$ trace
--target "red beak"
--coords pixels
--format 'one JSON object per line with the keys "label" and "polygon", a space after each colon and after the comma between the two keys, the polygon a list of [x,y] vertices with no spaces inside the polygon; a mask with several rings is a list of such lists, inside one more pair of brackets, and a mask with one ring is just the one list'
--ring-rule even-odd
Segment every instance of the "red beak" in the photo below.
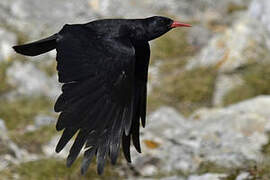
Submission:
{"label": "red beak", "polygon": [[192,27],[192,25],[178,22],[179,21],[174,21],[171,26],[171,28],[182,27]]}

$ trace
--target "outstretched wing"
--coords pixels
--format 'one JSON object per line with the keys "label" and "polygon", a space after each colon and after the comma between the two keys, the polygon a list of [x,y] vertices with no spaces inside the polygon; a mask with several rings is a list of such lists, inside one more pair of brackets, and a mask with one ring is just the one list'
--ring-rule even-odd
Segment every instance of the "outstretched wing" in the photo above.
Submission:
{"label": "outstretched wing", "polygon": [[135,82],[135,48],[128,39],[122,39],[101,37],[93,31],[81,25],[66,25],[59,33],[59,37],[57,41],[57,68],[59,75],[59,81],[63,83],[62,92],[55,105],[55,112],[61,112],[56,127],[58,131],[64,130],[56,148],[56,152],[60,152],[71,138],[78,132],[75,141],[70,150],[67,160],[67,166],[71,166],[84,146],[85,150],[81,170],[82,174],[86,172],[93,157],[97,156],[98,173],[102,174],[106,158],[108,154],[112,163],[116,163],[122,137],[125,138],[130,137],[131,132],[136,132],[136,136],[138,136],[137,126],[132,125],[134,121],[134,110],[138,103],[136,97]]}

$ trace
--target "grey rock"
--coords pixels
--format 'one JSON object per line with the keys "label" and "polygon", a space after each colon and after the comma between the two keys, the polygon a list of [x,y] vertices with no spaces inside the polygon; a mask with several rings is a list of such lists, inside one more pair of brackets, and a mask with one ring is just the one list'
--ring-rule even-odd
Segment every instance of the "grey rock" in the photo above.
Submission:
{"label": "grey rock", "polygon": [[206,173],[208,174],[198,175],[193,175],[188,178],[188,180],[221,180],[225,178],[227,176],[224,174],[218,174]]}
{"label": "grey rock", "polygon": [[41,0],[29,0],[26,2],[23,0],[1,0],[0,5],[0,22],[15,32],[19,32],[25,35],[28,39],[33,39],[53,33],[60,29],[64,24],[71,23],[81,23],[100,18],[108,18],[117,17],[134,18],[151,16],[155,14],[170,14],[174,17],[181,17],[181,20],[191,20],[195,19],[204,21],[206,12],[216,12],[216,14],[227,14],[226,10],[230,3],[233,3],[241,5],[245,5],[249,4],[249,0],[228,0],[224,1],[212,0],[206,0],[200,1],[192,0],[185,0],[181,1],[175,0],[162,1],[154,0],[123,1],[119,0],[80,0],[74,1],[56,0],[47,0],[46,2]]}
{"label": "grey rock", "polygon": [[35,67],[33,63],[28,63],[14,62],[12,66],[8,68],[7,73],[7,80],[10,84],[15,86],[16,88],[15,92],[12,92],[16,95],[37,96],[44,95],[51,98],[52,99],[56,99],[56,98],[60,93],[60,85],[58,84],[56,76],[50,77],[52,78],[49,77],[43,72]]}
{"label": "grey rock", "polygon": [[[146,129],[142,129],[142,146],[143,156],[139,155],[134,151],[132,151],[132,157],[135,157],[133,161],[135,166],[142,175],[150,175],[146,172],[140,171],[146,167],[154,167],[160,171],[165,171],[169,172],[176,169],[183,169],[187,170],[190,168],[190,164],[186,162],[191,161],[190,157],[185,157],[173,156],[176,154],[183,154],[186,149],[182,149],[175,145],[175,139],[180,136],[185,134],[185,132],[190,126],[189,122],[185,121],[184,117],[172,108],[164,107],[150,115],[147,122]],[[153,148],[146,143],[146,142],[154,144]],[[190,143],[189,145],[194,146]]]}
{"label": "grey rock", "polygon": [[[199,54],[190,60],[186,67],[187,69],[191,69],[197,67],[205,67],[214,66],[218,67],[220,72],[232,72],[238,68],[248,63],[249,63],[249,59],[254,59],[261,63],[264,59],[259,58],[262,52],[267,51],[267,39],[270,39],[270,35],[264,26],[259,22],[253,18],[246,12],[242,17],[236,20],[232,27],[228,28],[223,34],[218,34],[209,41],[208,46],[204,47]],[[269,57],[265,60],[269,61]]]}
{"label": "grey rock", "polygon": [[28,38],[32,39],[36,38],[53,33],[61,28],[64,24],[69,23],[76,23],[88,21],[94,18],[94,16],[89,6],[88,1],[80,0],[76,1],[72,1],[58,0],[57,1],[51,0],[46,1],[36,0],[29,0],[26,2],[23,0],[4,0],[0,2],[0,9],[2,10],[0,14],[0,21],[5,25],[9,27],[13,30],[25,34]]}
{"label": "grey rock", "polygon": [[12,164],[20,164],[18,163],[34,160],[35,160],[39,157],[37,155],[28,153],[26,150],[20,148],[12,141],[10,139],[7,134],[8,132],[5,126],[5,124],[3,120],[0,120],[0,171],[5,168]]}
{"label": "grey rock", "polygon": [[200,25],[195,25],[197,26],[192,27],[189,31],[188,35],[187,40],[192,46],[197,48],[198,50],[206,45],[207,45],[208,41],[212,38],[213,34],[209,29],[204,26]]}
{"label": "grey rock", "polygon": [[185,178],[178,176],[168,176],[170,177],[156,178],[148,178],[134,177],[129,177],[128,180],[158,180],[156,179],[161,180],[185,180]]}
{"label": "grey rock", "polygon": [[270,33],[270,2],[267,0],[253,0],[250,5],[249,10],[250,15],[260,21],[266,26]]}
{"label": "grey rock", "polygon": [[0,133],[3,135],[7,133],[7,128],[6,128],[4,120],[0,119]]}
{"label": "grey rock", "polygon": [[[265,108],[269,105],[270,101],[269,96],[262,96],[249,100],[221,109],[199,110],[190,118],[198,120],[197,128],[202,130],[200,132],[192,131],[199,136],[202,140],[200,149],[200,153],[205,157],[203,159],[225,167],[239,167],[249,160],[256,160],[260,159],[261,155],[260,151],[262,146],[268,142],[267,132],[270,124],[268,120],[270,116],[270,114]],[[207,151],[212,153],[210,155]]]}
{"label": "grey rock", "polygon": [[[0,171],[4,169],[13,164],[19,164],[25,162],[32,161],[36,160],[40,158],[38,155],[34,154],[32,154],[23,149],[20,149],[16,144],[9,140],[10,141],[5,142],[5,144],[4,145],[7,151],[6,153],[2,154],[0,154]],[[2,142],[1,142],[0,143],[2,146]],[[0,140],[1,141],[1,139]]]}
{"label": "grey rock", "polygon": [[59,30],[64,24],[77,23],[84,23],[99,18],[123,17],[123,15],[127,18],[144,17],[152,15],[156,12],[151,3],[151,1],[135,1],[105,0],[80,0],[76,1],[54,0],[47,0],[46,2],[41,0],[28,0],[27,3],[23,0],[4,0],[0,2],[0,21],[5,25],[11,27],[14,31],[18,31],[26,35],[27,38],[32,39],[52,33],[54,33]]}
{"label": "grey rock", "polygon": [[45,126],[46,126],[56,123],[56,117],[45,115],[37,115],[34,119],[34,124],[29,125],[25,128],[25,132],[32,132],[37,130]]}
{"label": "grey rock", "polygon": [[[134,166],[139,172],[146,167],[154,167],[161,172],[182,172],[191,174],[196,172],[202,163],[213,163],[217,166],[228,168],[237,168],[243,166],[246,162],[253,161],[259,161],[262,157],[261,150],[262,146],[269,142],[267,133],[270,129],[270,124],[269,120],[270,116],[268,109],[270,105],[270,96],[261,96],[224,108],[201,109],[196,112],[188,119],[184,118],[174,110],[170,108],[162,108],[149,116],[146,128],[142,130],[142,154],[139,155],[132,150]],[[142,175],[146,175],[147,172],[142,171]]]}
{"label": "grey rock", "polygon": [[223,98],[229,91],[238,86],[244,83],[241,78],[241,74],[237,74],[241,68],[251,64],[252,63],[269,63],[270,57],[269,59],[270,53],[269,52],[268,45],[270,41],[270,34],[266,28],[261,22],[257,20],[248,13],[243,13],[241,17],[236,19],[232,26],[226,29],[224,33],[220,33],[215,35],[209,40],[208,45],[204,46],[201,50],[196,56],[191,58],[187,64],[185,69],[191,69],[201,67],[213,67],[217,68],[219,72],[217,80],[216,79],[215,90],[213,96],[213,105],[218,106],[223,106]]}
{"label": "grey rock", "polygon": [[158,168],[154,165],[148,164],[150,165],[144,166],[145,167],[141,169],[140,172],[142,174],[145,176],[151,176],[149,177],[153,176],[158,173]]}
{"label": "grey rock", "polygon": [[127,179],[130,180],[154,180],[156,179],[150,178],[145,178],[135,177],[131,177]]}
{"label": "grey rock", "polygon": [[236,180],[246,180],[250,179],[249,176],[250,178],[250,174],[247,172],[243,172],[239,174],[236,178]]}
{"label": "grey rock", "polygon": [[38,129],[35,125],[31,124],[32,125],[28,125],[26,126],[24,131],[27,132],[33,132],[37,130]]}
{"label": "grey rock", "polygon": [[[270,100],[270,96],[264,95],[266,96],[262,95],[251,99],[246,100],[241,102],[227,107],[226,109],[237,112],[242,113],[249,113],[258,114],[264,118],[266,118],[266,119],[270,117],[270,111],[268,111],[267,107],[269,104]],[[263,127],[267,129],[270,127],[266,126],[268,127]]]}
{"label": "grey rock", "polygon": [[11,56],[15,54],[12,48],[17,42],[17,38],[16,34],[6,30],[0,27],[0,58],[0,62],[4,60],[8,60]]}
{"label": "grey rock", "polygon": [[168,107],[162,107],[155,113],[151,114],[147,122],[147,128],[151,133],[151,134],[146,131],[143,131],[144,136],[147,137],[148,135],[152,137],[153,136],[158,138],[159,137],[164,137],[173,138],[175,134],[179,134],[179,130],[173,128],[177,127],[180,129],[182,129],[190,127],[189,123],[188,123],[184,117],[172,108]]}
{"label": "grey rock", "polygon": [[169,177],[161,178],[161,180],[183,180],[185,179],[179,176],[173,176]]}
{"label": "grey rock", "polygon": [[126,180],[157,180],[153,178],[148,178],[138,177],[130,177]]}
{"label": "grey rock", "polygon": [[[270,2],[267,0],[253,0],[251,4],[250,5],[249,10],[249,14],[254,18],[262,23],[262,25],[264,25],[268,31],[269,33],[270,31]],[[268,37],[266,37],[267,45],[270,50],[270,38]]]}
{"label": "grey rock", "polygon": [[[126,18],[135,18],[149,16],[155,12],[155,10],[151,5],[151,0],[149,1],[140,1],[142,0],[136,1],[131,1],[111,0],[90,0],[89,3],[92,10],[100,16],[107,17],[123,17],[124,14]],[[121,4],[121,9],[119,5],[119,4]]]}
{"label": "grey rock", "polygon": [[38,115],[37,117],[36,115],[34,122],[35,120],[35,126],[37,127],[41,127],[46,126],[52,124],[56,122],[56,118],[51,116],[43,115]]}
{"label": "grey rock", "polygon": [[248,5],[250,2],[250,0],[227,0],[223,1],[215,0],[203,0],[199,1],[195,0],[184,0],[180,1],[176,0],[169,0],[165,1],[151,0],[151,4],[154,8],[155,9],[172,14],[176,16],[181,17],[181,19],[196,19],[201,21],[205,21],[208,12],[211,12],[211,14],[216,13],[220,14],[220,18],[221,17],[227,14],[227,10],[230,3],[233,3],[237,5]]}
{"label": "grey rock", "polygon": [[[165,1],[151,0],[144,1],[140,0],[135,2],[127,1],[124,2],[119,0],[93,0],[89,2],[92,9],[98,14],[106,17],[110,16],[115,17],[123,16],[124,13],[126,17],[143,17],[152,15],[159,12],[166,12],[167,14],[171,14],[175,16],[181,17],[182,20],[193,19],[203,19],[202,17],[205,11],[209,10],[221,13],[226,13],[226,8],[232,0],[223,1],[221,2],[217,0],[212,1],[208,0],[199,1],[191,0],[193,1],[187,0],[180,1],[176,0],[169,0]],[[237,2],[233,1],[237,4],[248,4],[249,1],[238,0]],[[119,4],[121,4],[121,8],[119,8]]]}

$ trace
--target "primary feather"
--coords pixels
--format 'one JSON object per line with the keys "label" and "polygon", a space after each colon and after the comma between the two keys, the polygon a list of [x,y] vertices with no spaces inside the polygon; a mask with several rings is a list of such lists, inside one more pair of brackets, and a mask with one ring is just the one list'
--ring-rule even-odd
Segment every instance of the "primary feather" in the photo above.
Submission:
{"label": "primary feather", "polygon": [[[61,112],[57,124],[57,130],[65,130],[56,148],[57,152],[61,151],[74,134],[79,131],[74,143],[71,148],[67,160],[67,166],[71,166],[76,159],[83,147],[89,148],[85,153],[81,169],[81,173],[85,173],[94,155],[97,155],[97,167],[99,175],[103,172],[106,156],[110,156],[112,164],[116,163],[120,147],[122,137],[130,137],[122,141],[125,156],[130,163],[130,154],[129,150],[131,133],[134,134],[135,143],[138,148],[138,143],[139,129],[133,127],[136,120],[136,126],[139,125],[139,118],[134,119],[135,110],[140,114],[141,108],[138,99],[141,99],[140,94],[140,87],[135,87],[136,83],[136,71],[142,71],[136,62],[135,48],[129,39],[124,39],[113,37],[98,37],[97,32],[93,31],[87,26],[74,25],[76,26],[65,26],[59,33],[60,39],[56,45],[59,77],[59,81],[64,83],[62,88],[62,92],[55,105],[55,111]],[[147,48],[146,55],[148,55],[149,48]],[[148,47],[148,42],[144,45]]]}

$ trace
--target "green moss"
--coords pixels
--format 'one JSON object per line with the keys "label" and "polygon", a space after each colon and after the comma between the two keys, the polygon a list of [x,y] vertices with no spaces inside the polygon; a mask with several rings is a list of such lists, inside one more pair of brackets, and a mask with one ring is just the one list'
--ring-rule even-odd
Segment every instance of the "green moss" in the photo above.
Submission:
{"label": "green moss", "polygon": [[6,73],[7,69],[11,64],[10,62],[1,62],[0,65],[0,96],[8,92],[13,88],[12,85],[10,85],[7,81],[7,77]]}
{"label": "green moss", "polygon": [[215,68],[198,68],[187,71],[176,71],[174,72],[169,70],[164,70],[161,72],[163,79],[160,80],[160,85],[154,87],[152,92],[149,98],[149,103],[152,107],[150,108],[156,108],[160,105],[163,104],[167,105],[174,106],[181,112],[186,115],[190,114],[192,112],[200,107],[205,106],[211,106],[212,96],[213,94],[216,77],[217,72]]}
{"label": "green moss", "polygon": [[269,180],[270,178],[270,173],[269,168],[270,170],[270,160],[269,162],[270,155],[270,132],[268,132],[268,143],[266,144],[262,147],[262,151],[261,151],[265,158],[263,160],[257,167],[256,165],[257,173],[258,171],[261,176],[267,176]]}
{"label": "green moss", "polygon": [[1,172],[1,178],[8,179],[13,179],[14,175],[17,174],[20,180],[74,180],[89,179],[93,180],[97,179],[108,180],[118,180],[122,179],[115,170],[114,167],[110,167],[110,165],[106,166],[103,176],[98,176],[96,172],[96,168],[95,163],[91,165],[86,175],[81,177],[80,173],[80,169],[81,159],[76,161],[71,168],[66,168],[64,160],[50,159],[43,159],[37,161],[29,162],[21,164],[18,166],[13,166],[6,170]]}
{"label": "green moss", "polygon": [[0,144],[0,156],[5,155],[10,153],[10,149],[8,148],[7,143],[6,141],[1,139]]}
{"label": "green moss", "polygon": [[212,173],[224,173],[228,172],[228,168],[225,168],[216,164],[212,162],[204,162],[202,163],[201,163],[198,169],[198,174],[203,174],[211,172]]}
{"label": "green moss", "polygon": [[12,101],[9,101],[4,99],[0,101],[0,118],[4,119],[8,129],[12,131],[12,130],[17,131],[25,127],[33,122],[33,119],[36,115],[41,114],[47,114],[51,112],[52,106],[52,102],[51,102],[45,97],[35,97],[30,99],[30,98],[23,97]]}
{"label": "green moss", "polygon": [[54,59],[54,62],[49,64],[47,64],[41,68],[49,77],[51,77],[56,74],[56,65],[57,63]]}
{"label": "green moss", "polygon": [[236,167],[233,168],[223,167],[216,164],[212,162],[205,162],[201,164],[198,170],[199,175],[200,174],[211,173],[216,173],[225,174],[228,176],[224,178],[221,179],[224,180],[235,180],[240,173],[243,172],[248,172],[249,174],[249,179],[252,180],[259,180],[257,179],[264,180],[268,180],[270,177],[269,167],[270,163],[267,164],[269,165],[259,165],[259,164],[255,162],[249,161],[248,163],[247,161],[243,167],[235,168]]}
{"label": "green moss", "polygon": [[270,64],[263,63],[261,64],[253,64],[249,65],[242,70],[241,71],[242,77],[244,81],[243,85],[241,85],[233,89],[229,92],[227,94],[224,98],[224,104],[227,105],[231,104],[250,98],[260,95],[265,95],[270,94]]}
{"label": "green moss", "polygon": [[224,178],[221,179],[224,180],[235,180],[237,176],[241,173],[242,170],[238,168],[230,168],[221,166],[216,164],[212,162],[205,162],[201,163],[199,168],[198,169],[198,174],[214,173],[221,174],[225,174],[228,176]]}
{"label": "green moss", "polygon": [[[262,153],[270,157],[270,141],[262,147]],[[268,134],[268,138],[270,139],[270,131]]]}
{"label": "green moss", "polygon": [[57,61],[54,59],[44,59],[46,60],[39,61],[35,61],[34,63],[36,67],[46,73],[46,75],[48,75],[50,77],[54,76],[56,74],[57,70],[56,71]]}
{"label": "green moss", "polygon": [[153,45],[152,46],[152,51],[151,57],[153,61],[163,59],[161,60],[168,59],[173,59],[175,58],[179,60],[179,56],[181,59],[185,59],[190,56],[192,56],[194,52],[194,48],[188,43],[187,38],[187,29],[180,29],[182,30],[175,29],[177,30],[172,30],[172,31],[154,41]]}
{"label": "green moss", "polygon": [[234,3],[235,2],[230,2],[228,5],[227,9],[227,13],[230,14],[235,13],[233,12],[243,11],[247,9],[249,7],[247,5],[243,5]]}
{"label": "green moss", "polygon": [[262,180],[266,180],[270,179],[270,173],[269,168],[270,170],[270,165],[269,161],[267,161],[265,160],[264,162],[260,163],[257,164],[248,170],[252,175],[253,176],[252,180],[256,180],[258,179]]}
{"label": "green moss", "polygon": [[41,153],[42,151],[42,145],[49,142],[54,135],[56,135],[55,125],[50,125],[50,126],[46,126],[39,129],[36,131],[23,133],[13,131],[10,135],[11,139],[20,147],[27,150],[28,152],[35,153]]}

